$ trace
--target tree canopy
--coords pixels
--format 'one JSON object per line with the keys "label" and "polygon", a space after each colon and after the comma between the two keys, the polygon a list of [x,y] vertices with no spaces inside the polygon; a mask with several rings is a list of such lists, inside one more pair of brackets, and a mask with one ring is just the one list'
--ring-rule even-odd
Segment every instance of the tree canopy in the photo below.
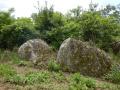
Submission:
{"label": "tree canopy", "polygon": [[26,17],[21,18],[17,18],[17,19],[12,16],[12,11],[13,13],[14,9],[10,9],[7,11],[0,11],[0,44],[1,48],[13,48],[16,46],[18,46],[25,42],[27,40],[34,38],[40,38],[44,40],[49,44],[55,49],[58,49],[63,40],[67,39],[69,37],[73,37],[77,39],[82,39],[80,40],[91,42],[98,47],[107,51],[111,48],[111,44],[116,41],[119,41],[120,39],[120,4],[116,6],[110,5],[105,5],[107,6],[101,9],[97,9],[98,4],[90,4],[88,9],[87,10],[79,6],[78,7],[71,10],[66,14],[64,16],[62,13],[55,11],[54,10],[53,6],[48,7],[47,3],[46,2],[45,7],[40,8],[39,4],[37,7],[36,7],[38,11],[37,13],[33,13],[31,16],[31,18],[24,18]]}

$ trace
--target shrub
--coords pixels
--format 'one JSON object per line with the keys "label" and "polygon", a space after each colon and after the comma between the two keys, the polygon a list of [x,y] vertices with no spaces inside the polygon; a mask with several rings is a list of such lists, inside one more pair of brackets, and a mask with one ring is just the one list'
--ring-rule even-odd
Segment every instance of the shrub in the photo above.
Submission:
{"label": "shrub", "polygon": [[97,46],[107,51],[109,50],[110,46],[110,45],[114,40],[113,36],[114,37],[119,36],[119,32],[118,30],[119,26],[117,22],[115,21],[113,17],[103,17],[100,13],[96,12],[86,12],[82,14],[79,22],[80,22],[82,33],[82,38],[86,41],[90,41],[90,40],[94,42],[96,45],[97,43]]}
{"label": "shrub", "polygon": [[115,64],[112,68],[112,70],[107,74],[106,74],[104,78],[109,81],[113,82],[114,83],[120,83],[120,66],[116,65]]}
{"label": "shrub", "polygon": [[1,32],[0,39],[0,44],[1,48],[6,49],[10,49],[11,51],[14,47],[18,47],[19,46],[26,41],[30,39],[37,38],[38,36],[37,32],[35,30],[31,30],[33,29],[28,27],[28,26],[16,23],[13,23],[13,24],[5,26],[2,28],[0,34]]}
{"label": "shrub", "polygon": [[60,65],[54,60],[50,60],[48,64],[48,69],[51,71],[55,71],[56,72],[60,71]]}

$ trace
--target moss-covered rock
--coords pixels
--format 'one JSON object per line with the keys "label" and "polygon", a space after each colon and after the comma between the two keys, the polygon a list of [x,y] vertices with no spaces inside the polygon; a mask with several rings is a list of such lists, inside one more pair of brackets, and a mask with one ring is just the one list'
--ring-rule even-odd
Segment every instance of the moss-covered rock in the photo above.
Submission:
{"label": "moss-covered rock", "polygon": [[32,39],[34,40],[30,40],[26,42],[22,45],[20,47],[18,51],[19,56],[24,59],[30,60],[34,63],[37,63],[43,61],[47,61],[51,56],[51,50],[47,43],[40,39]]}
{"label": "moss-covered rock", "polygon": [[112,46],[113,52],[116,54],[120,54],[120,41],[117,41],[113,43]]}
{"label": "moss-covered rock", "polygon": [[63,70],[67,70],[73,72],[79,72],[84,75],[93,76],[98,77],[104,74],[110,70],[111,66],[110,57],[103,51],[95,47],[90,46],[86,43],[81,41],[70,38],[69,38],[63,42],[58,52],[57,58],[58,64],[59,62],[63,69]]}

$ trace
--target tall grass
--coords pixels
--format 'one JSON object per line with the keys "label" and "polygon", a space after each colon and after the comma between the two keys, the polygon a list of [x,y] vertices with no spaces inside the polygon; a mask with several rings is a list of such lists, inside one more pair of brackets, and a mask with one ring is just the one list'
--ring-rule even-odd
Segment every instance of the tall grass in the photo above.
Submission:
{"label": "tall grass", "polygon": [[0,50],[0,62],[4,63],[11,62],[13,64],[20,64],[24,61],[22,60],[21,60],[17,53],[17,52],[10,51],[6,50],[4,51]]}

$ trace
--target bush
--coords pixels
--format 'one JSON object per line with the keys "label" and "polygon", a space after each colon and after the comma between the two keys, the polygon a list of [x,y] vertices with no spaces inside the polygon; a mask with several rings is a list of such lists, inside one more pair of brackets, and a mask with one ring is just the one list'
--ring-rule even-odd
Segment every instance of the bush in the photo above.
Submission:
{"label": "bush", "polygon": [[26,41],[30,39],[36,38],[39,37],[39,36],[35,30],[33,29],[35,28],[30,28],[28,25],[30,24],[26,25],[22,24],[24,23],[20,24],[22,23],[18,24],[20,23],[12,23],[14,24],[4,26],[1,30],[0,33],[1,34],[0,37],[0,44],[1,48],[6,49],[10,49],[11,50],[15,47],[17,47],[24,43]]}
{"label": "bush", "polygon": [[56,72],[60,71],[60,65],[54,60],[50,60],[48,64],[48,69],[51,71],[55,71]]}
{"label": "bush", "polygon": [[115,18],[111,17],[104,17],[98,12],[86,12],[82,14],[79,22],[81,26],[82,34],[82,38],[86,41],[92,41],[96,44],[97,44],[98,47],[103,49],[107,51],[109,50],[111,44],[114,40],[116,38],[113,38],[119,36],[119,29],[118,31],[119,26],[118,22],[115,21]]}
{"label": "bush", "polygon": [[58,50],[60,46],[64,40],[70,37],[72,37],[77,38],[75,37],[80,38],[81,37],[80,32],[81,34],[80,25],[79,24],[73,21],[69,21],[71,22],[67,22],[63,25],[65,26],[55,27],[57,28],[52,28],[52,30],[48,32],[47,31],[47,36],[45,37],[49,38],[50,42],[49,44],[52,45],[53,48]]}
{"label": "bush", "polygon": [[115,64],[112,68],[112,70],[106,75],[105,75],[104,79],[105,79],[114,83],[116,83],[120,84],[120,66],[116,65]]}
{"label": "bush", "polygon": [[95,80],[94,80],[90,78],[86,78],[82,76],[78,73],[76,73],[72,75],[70,79],[71,79],[70,82],[71,80],[69,89],[72,90],[85,90],[94,89],[96,87],[96,83]]}

